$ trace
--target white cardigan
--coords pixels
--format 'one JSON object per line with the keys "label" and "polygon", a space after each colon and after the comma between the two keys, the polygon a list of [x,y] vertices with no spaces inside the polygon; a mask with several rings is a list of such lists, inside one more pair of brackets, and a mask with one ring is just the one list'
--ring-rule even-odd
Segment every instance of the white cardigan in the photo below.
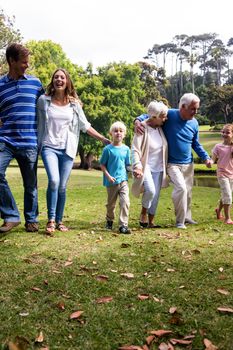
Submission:
{"label": "white cardigan", "polygon": [[[70,124],[68,133],[67,137],[67,141],[65,150],[67,155],[74,159],[76,156],[79,140],[80,131],[85,132],[92,126],[87,120],[85,115],[79,103],[71,101],[70,100],[70,104],[73,109],[73,119]],[[37,119],[38,141],[38,148],[40,153],[42,148],[44,139],[48,129],[48,109],[51,103],[51,96],[45,95],[41,95],[37,102]]]}
{"label": "white cardigan", "polygon": [[[141,192],[143,192],[143,188],[144,174],[145,168],[148,161],[149,145],[148,126],[145,120],[142,124],[145,128],[145,132],[142,134],[134,134],[131,150],[132,158],[132,167],[133,171],[137,168],[142,169],[143,175],[141,178],[133,178],[133,182],[131,190],[132,190],[132,194],[136,197],[139,197]],[[162,139],[163,159],[163,178],[162,187],[168,187],[168,180],[166,171],[168,154],[167,149],[167,142],[161,127],[157,127]]]}

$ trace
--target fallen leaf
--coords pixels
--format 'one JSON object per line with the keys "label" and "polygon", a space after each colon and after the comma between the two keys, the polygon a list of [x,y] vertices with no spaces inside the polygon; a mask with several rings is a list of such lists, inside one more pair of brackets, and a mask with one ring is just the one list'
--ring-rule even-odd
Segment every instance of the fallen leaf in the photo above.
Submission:
{"label": "fallen leaf", "polygon": [[127,279],[133,279],[134,278],[134,274],[132,273],[121,273],[121,276],[126,278]]}
{"label": "fallen leaf", "polygon": [[32,287],[31,290],[39,292],[43,292],[41,291],[43,290],[37,287]]}
{"label": "fallen leaf", "polygon": [[169,350],[169,345],[163,342],[163,343],[160,344],[158,348],[158,350]]}
{"label": "fallen leaf", "polygon": [[35,343],[42,343],[44,340],[43,332],[41,330],[39,334],[35,339]]}
{"label": "fallen leaf", "polygon": [[185,345],[188,345],[192,343],[192,340],[185,340],[172,338],[171,340],[170,338],[170,342],[174,345],[179,344]]}
{"label": "fallen leaf", "polygon": [[218,270],[221,272],[223,272],[224,268],[223,270],[223,267],[220,267]]}
{"label": "fallen leaf", "polygon": [[104,275],[98,275],[95,277],[98,281],[102,281],[106,282],[109,278],[108,276]]}
{"label": "fallen leaf", "polygon": [[126,346],[122,346],[117,349],[119,350],[143,350],[140,346],[130,345],[124,345]]}
{"label": "fallen leaf", "polygon": [[224,289],[217,289],[217,292],[224,295],[229,295],[230,293],[230,292]]}
{"label": "fallen leaf", "polygon": [[48,280],[44,280],[44,284],[47,285],[48,285]]}
{"label": "fallen leaf", "polygon": [[172,331],[168,330],[153,330],[149,332],[151,333],[150,334],[154,335],[158,337],[162,337],[169,334],[173,333]]}
{"label": "fallen leaf", "polygon": [[155,336],[153,335],[151,335],[147,337],[146,340],[147,345],[150,345],[153,341],[155,338]]}
{"label": "fallen leaf", "polygon": [[175,269],[167,268],[167,270],[165,271],[170,272],[175,272],[176,270]]}
{"label": "fallen leaf", "polygon": [[14,342],[10,341],[8,344],[8,349],[11,350],[26,350],[28,349],[30,344],[28,340],[25,338],[21,336],[16,336]]}
{"label": "fallen leaf", "polygon": [[186,286],[182,285],[178,287],[180,288],[178,289],[181,289],[186,288],[184,287]]}
{"label": "fallen leaf", "polygon": [[146,345],[148,344],[144,344],[142,348],[142,350],[150,350],[148,346]]}
{"label": "fallen leaf", "polygon": [[25,317],[29,315],[29,312],[20,312],[19,315],[23,317]]}
{"label": "fallen leaf", "polygon": [[218,348],[214,345],[213,345],[211,341],[206,338],[203,340],[203,341],[206,348],[204,349],[207,350],[218,350]]}
{"label": "fallen leaf", "polygon": [[232,313],[233,313],[233,309],[232,308],[224,307],[218,307],[217,310],[221,312]]}
{"label": "fallen leaf", "polygon": [[79,311],[81,310],[74,312],[70,315],[70,319],[76,319],[80,317],[83,313],[83,311]]}
{"label": "fallen leaf", "polygon": [[63,303],[62,301],[58,303],[57,306],[60,310],[65,310],[65,306],[64,301]]}
{"label": "fallen leaf", "polygon": [[138,299],[142,300],[146,300],[149,299],[149,294],[140,294],[139,296],[138,294]]}
{"label": "fallen leaf", "polygon": [[177,307],[171,307],[169,310],[170,315],[171,314],[173,314],[177,311]]}
{"label": "fallen leaf", "polygon": [[111,296],[107,296],[105,297],[104,297],[96,299],[96,303],[98,303],[98,304],[111,302],[113,299]]}
{"label": "fallen leaf", "polygon": [[65,267],[69,266],[73,264],[73,262],[68,260],[69,261],[66,261],[64,265]]}

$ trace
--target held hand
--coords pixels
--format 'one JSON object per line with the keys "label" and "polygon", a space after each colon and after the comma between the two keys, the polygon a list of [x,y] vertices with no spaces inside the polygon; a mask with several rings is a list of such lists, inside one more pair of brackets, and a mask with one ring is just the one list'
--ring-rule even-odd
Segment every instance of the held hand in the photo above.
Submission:
{"label": "held hand", "polygon": [[110,144],[111,142],[112,141],[106,138],[105,137],[102,141],[103,144],[106,145]]}
{"label": "held hand", "polygon": [[205,159],[205,165],[208,167],[206,168],[211,168],[213,163],[214,163],[212,159],[207,159],[206,161]]}
{"label": "held hand", "polygon": [[145,132],[145,128],[144,127],[139,120],[135,120],[134,127],[134,129],[135,133],[139,134],[143,134]]}
{"label": "held hand", "polygon": [[110,183],[114,183],[116,180],[114,177],[110,176],[109,175],[108,179]]}
{"label": "held hand", "polygon": [[135,169],[133,172],[134,177],[137,178],[141,178],[143,175],[143,173],[141,169]]}

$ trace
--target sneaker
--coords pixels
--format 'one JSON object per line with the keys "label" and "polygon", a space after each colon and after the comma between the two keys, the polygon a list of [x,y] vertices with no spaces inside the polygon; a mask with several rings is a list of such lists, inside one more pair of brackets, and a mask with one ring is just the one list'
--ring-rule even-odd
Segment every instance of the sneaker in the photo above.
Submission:
{"label": "sneaker", "polygon": [[38,232],[39,228],[39,224],[36,222],[26,222],[25,225],[25,230],[28,232]]}
{"label": "sneaker", "polygon": [[112,230],[113,222],[114,221],[111,221],[107,220],[105,228],[108,230]]}
{"label": "sneaker", "polygon": [[130,234],[131,233],[130,229],[126,226],[120,226],[119,228],[119,232],[123,234]]}
{"label": "sneaker", "polygon": [[11,230],[15,227],[19,225],[22,222],[4,222],[0,228],[0,232],[5,233],[5,232],[9,232]]}
{"label": "sneaker", "polygon": [[185,223],[190,224],[192,224],[195,225],[199,223],[191,219],[186,218],[185,221]]}
{"label": "sneaker", "polygon": [[187,229],[187,227],[182,223],[177,223],[176,226],[177,228],[182,229]]}

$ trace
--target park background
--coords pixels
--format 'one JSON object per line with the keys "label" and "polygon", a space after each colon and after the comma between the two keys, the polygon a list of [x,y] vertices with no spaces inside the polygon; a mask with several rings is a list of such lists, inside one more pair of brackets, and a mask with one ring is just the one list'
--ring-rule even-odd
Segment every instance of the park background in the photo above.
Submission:
{"label": "park background", "polygon": [[[68,188],[65,220],[72,230],[67,234],[56,232],[54,236],[45,236],[44,229],[46,222],[46,197],[47,177],[40,161],[38,172],[39,190],[40,226],[39,234],[26,233],[22,225],[14,231],[0,237],[1,249],[0,343],[1,349],[17,350],[36,349],[106,350],[125,349],[177,350],[183,348],[197,350],[232,350],[233,280],[232,276],[233,230],[215,218],[214,209],[219,198],[219,189],[214,187],[193,187],[193,216],[200,224],[182,232],[173,227],[175,219],[171,199],[171,187],[162,191],[156,221],[163,227],[155,230],[141,230],[138,224],[140,201],[131,196],[130,225],[133,234],[129,236],[118,235],[116,222],[112,233],[104,231],[106,194],[102,182],[102,173],[97,170],[88,171],[73,169]],[[171,107],[177,107],[179,97],[185,92],[195,92],[201,98],[201,108],[197,118],[201,126],[200,139],[210,153],[214,144],[221,140],[219,131],[224,124],[233,120],[233,73],[231,61],[233,39],[231,35],[224,41],[214,32],[180,34],[174,32],[169,41],[161,43],[152,42],[138,62],[115,61],[96,67],[91,63],[83,67],[73,62],[67,55],[60,44],[49,39],[24,41],[22,32],[15,26],[15,20],[2,9],[0,20],[0,43],[1,75],[8,70],[4,58],[6,46],[13,41],[23,42],[32,52],[30,72],[40,78],[45,87],[48,83],[53,72],[58,67],[66,68],[70,73],[88,119],[96,129],[107,136],[110,124],[116,120],[122,120],[128,127],[126,142],[130,146],[133,133],[133,121],[136,116],[144,112],[149,100],[162,100]],[[88,170],[97,162],[103,145],[83,134],[81,138],[77,163]],[[13,161],[7,175],[21,213],[23,200],[22,182],[17,165]],[[195,157],[195,169],[205,171],[199,160]]]}

